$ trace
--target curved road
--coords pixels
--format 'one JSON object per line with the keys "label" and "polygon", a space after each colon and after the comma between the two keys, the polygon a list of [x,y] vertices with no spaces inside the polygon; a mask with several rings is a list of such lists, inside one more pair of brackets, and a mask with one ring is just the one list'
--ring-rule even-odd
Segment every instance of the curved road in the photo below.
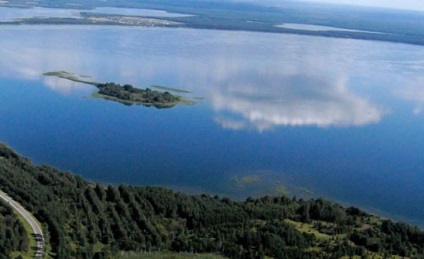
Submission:
{"label": "curved road", "polygon": [[22,215],[23,218],[28,222],[31,227],[33,231],[33,233],[32,233],[35,237],[37,242],[35,252],[35,258],[43,258],[44,252],[44,238],[43,233],[41,228],[33,216],[21,205],[17,202],[12,199],[12,198],[2,191],[0,189],[0,197],[4,200],[11,206],[15,209],[15,211]]}

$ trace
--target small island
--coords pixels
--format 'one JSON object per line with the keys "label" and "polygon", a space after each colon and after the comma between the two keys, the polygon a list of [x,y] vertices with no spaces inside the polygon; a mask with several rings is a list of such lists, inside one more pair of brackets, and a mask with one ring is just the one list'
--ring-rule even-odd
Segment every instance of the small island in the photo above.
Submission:
{"label": "small island", "polygon": [[58,71],[54,72],[47,72],[42,75],[47,76],[53,76],[73,81],[92,85],[98,88],[100,90],[92,96],[119,102],[128,105],[137,104],[149,107],[164,108],[170,108],[180,103],[191,104],[193,103],[179,95],[173,94],[168,91],[163,91],[165,92],[149,89],[151,88],[141,89],[137,88],[129,84],[120,85],[112,82],[106,83],[101,83],[90,81],[85,77],[83,78],[71,73],[64,71]]}
{"label": "small island", "polygon": [[181,97],[173,94],[167,91],[163,92],[149,89],[151,88],[142,89],[136,88],[131,85],[127,84],[123,85],[112,83],[98,84],[94,85],[99,89],[97,96],[112,100],[115,100],[129,105],[134,104],[141,104],[147,106],[153,106],[157,108],[167,108],[172,107],[181,101]]}

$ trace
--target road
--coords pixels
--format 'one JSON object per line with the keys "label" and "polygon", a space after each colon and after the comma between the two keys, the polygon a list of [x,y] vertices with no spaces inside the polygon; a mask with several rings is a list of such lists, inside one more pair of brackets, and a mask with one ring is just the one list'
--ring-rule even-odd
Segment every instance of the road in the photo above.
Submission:
{"label": "road", "polygon": [[2,191],[0,189],[0,197],[4,200],[11,206],[28,222],[31,227],[33,231],[32,235],[34,235],[36,239],[35,258],[39,259],[44,257],[44,238],[43,233],[41,228],[35,219],[30,212],[29,212],[21,205],[17,202],[12,199],[12,198]]}

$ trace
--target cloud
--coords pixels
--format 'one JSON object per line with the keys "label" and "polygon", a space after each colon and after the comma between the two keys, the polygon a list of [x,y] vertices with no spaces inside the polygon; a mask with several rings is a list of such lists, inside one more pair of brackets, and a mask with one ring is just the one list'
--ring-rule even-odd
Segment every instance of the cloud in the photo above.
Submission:
{"label": "cloud", "polygon": [[418,115],[422,114],[424,106],[424,90],[422,86],[424,85],[424,77],[420,77],[422,78],[417,78],[408,83],[410,85],[399,88],[394,91],[394,95],[401,99],[414,102],[415,104],[413,109],[412,112],[414,115]]}
{"label": "cloud", "polygon": [[212,102],[217,115],[214,120],[224,128],[236,130],[250,128],[262,131],[278,126],[315,126],[319,127],[342,126],[361,126],[379,122],[384,114],[383,110],[372,104],[366,99],[351,92],[347,86],[346,80],[342,79],[336,82],[324,77],[316,76],[292,75],[282,75],[270,78],[264,75],[260,84],[252,84],[246,81],[240,82],[229,82],[229,86],[217,89],[212,95]]}

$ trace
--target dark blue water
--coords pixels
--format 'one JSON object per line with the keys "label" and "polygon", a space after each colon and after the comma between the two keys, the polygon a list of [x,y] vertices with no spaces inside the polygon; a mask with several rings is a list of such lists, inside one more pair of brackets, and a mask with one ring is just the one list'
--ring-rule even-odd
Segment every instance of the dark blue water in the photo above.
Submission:
{"label": "dark blue water", "polygon": [[[424,51],[422,47],[398,44],[259,33],[210,31],[177,29],[144,29],[111,27],[21,26],[0,28],[0,139],[38,164],[48,164],[77,173],[91,180],[115,184],[158,185],[195,193],[204,192],[242,198],[261,195],[286,193],[306,197],[324,197],[398,219],[424,225],[424,191],[424,117],[421,110],[424,100]],[[129,106],[90,97],[95,90],[92,86],[42,76],[42,72],[62,70],[90,76],[94,81],[128,83],[143,87],[155,84],[189,90],[188,98],[203,97],[196,105],[180,105],[170,109],[158,109],[139,106]]]}

